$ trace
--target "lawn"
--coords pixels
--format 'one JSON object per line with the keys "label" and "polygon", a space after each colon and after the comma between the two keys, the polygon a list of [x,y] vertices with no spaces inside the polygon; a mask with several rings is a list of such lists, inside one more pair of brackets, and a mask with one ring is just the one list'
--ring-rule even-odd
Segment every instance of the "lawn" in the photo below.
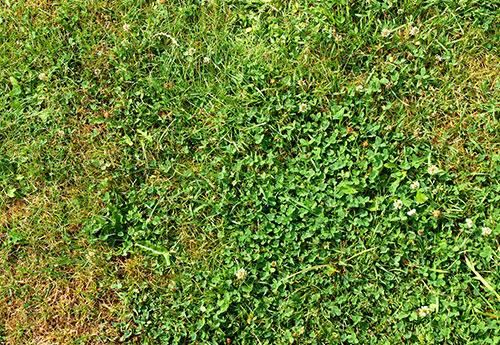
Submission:
{"label": "lawn", "polygon": [[500,336],[500,0],[121,0],[4,0],[0,5],[0,324],[0,344],[499,344]]}

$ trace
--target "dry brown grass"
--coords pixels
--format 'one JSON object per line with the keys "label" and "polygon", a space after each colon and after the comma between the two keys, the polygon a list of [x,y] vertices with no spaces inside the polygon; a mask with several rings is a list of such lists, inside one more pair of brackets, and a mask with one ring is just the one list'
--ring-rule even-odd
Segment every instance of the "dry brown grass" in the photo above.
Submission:
{"label": "dry brown grass", "polygon": [[[498,56],[485,52],[462,56],[457,62],[441,75],[443,88],[439,89],[430,89],[422,96],[402,100],[408,105],[408,112],[413,115],[407,117],[403,125],[419,139],[428,141],[437,153],[443,157],[447,157],[445,169],[455,172],[481,172],[488,170],[487,162],[479,163],[477,157],[482,152],[493,152],[499,148],[499,144],[497,140],[498,130],[498,113],[488,111],[485,107],[488,102],[499,102],[500,98],[497,89],[500,80],[500,76],[497,71],[500,70],[500,60]],[[425,114],[430,109],[434,110],[426,116],[419,116],[419,112]]]}
{"label": "dry brown grass", "polygon": [[86,339],[83,343],[93,344],[112,343],[112,339],[116,339],[118,335],[113,323],[117,321],[118,310],[123,307],[115,294],[109,286],[102,286],[102,281],[109,281],[109,264],[104,263],[100,258],[90,259],[87,264],[72,263],[60,268],[46,261],[42,264],[38,258],[42,255],[33,251],[24,254],[22,258],[18,258],[13,262],[1,264],[5,267],[0,274],[2,281],[7,282],[2,288],[3,292],[0,301],[0,317],[3,321],[8,344],[35,344],[39,343],[60,344],[67,344],[77,339]]}
{"label": "dry brown grass", "polygon": [[[112,344],[119,338],[118,324],[124,314],[124,302],[119,300],[117,290],[111,285],[129,276],[125,272],[126,263],[107,259],[113,256],[110,249],[98,244],[93,244],[82,230],[84,225],[103,205],[95,198],[88,198],[85,186],[87,179],[106,177],[106,171],[100,171],[97,177],[91,167],[91,161],[103,156],[103,151],[113,148],[100,146],[89,138],[95,130],[103,130],[89,125],[79,125],[73,134],[70,145],[78,150],[71,153],[71,158],[67,163],[74,168],[70,181],[49,185],[33,176],[34,192],[21,198],[0,200],[0,299],[0,334],[3,333],[7,344],[69,344],[77,340],[83,344]],[[48,141],[44,147],[47,152],[56,150],[64,138]],[[35,172],[42,168],[34,154],[32,165]]]}
{"label": "dry brown grass", "polygon": [[[79,231],[73,231],[76,219],[70,220],[71,225],[64,225],[55,214],[59,214],[66,204],[55,197],[53,191],[41,189],[40,193],[22,200],[18,199],[4,205],[0,219],[1,239],[5,245],[0,253],[0,327],[6,334],[7,344],[67,344],[76,339],[83,338],[82,342],[90,344],[109,343],[118,336],[114,325],[123,306],[111,286],[118,268],[105,259],[106,249],[100,246],[92,245]],[[12,240],[12,234],[20,234],[17,241]]]}

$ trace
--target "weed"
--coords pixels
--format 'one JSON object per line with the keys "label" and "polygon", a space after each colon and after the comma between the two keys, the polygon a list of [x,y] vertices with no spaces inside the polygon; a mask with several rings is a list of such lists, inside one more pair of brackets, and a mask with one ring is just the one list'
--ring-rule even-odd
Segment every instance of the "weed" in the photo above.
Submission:
{"label": "weed", "polygon": [[284,1],[181,1],[144,2],[5,2],[0,20],[2,101],[0,121],[0,278],[0,335],[9,343],[84,343],[197,344],[458,343],[496,343],[498,339],[498,223],[499,217],[498,94],[498,3],[494,1]]}

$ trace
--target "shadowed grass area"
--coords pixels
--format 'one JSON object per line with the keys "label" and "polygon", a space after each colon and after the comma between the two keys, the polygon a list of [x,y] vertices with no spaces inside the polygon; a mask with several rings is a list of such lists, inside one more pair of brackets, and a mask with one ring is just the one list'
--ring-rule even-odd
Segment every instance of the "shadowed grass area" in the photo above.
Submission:
{"label": "shadowed grass area", "polygon": [[0,5],[0,239],[0,344],[289,344],[498,343],[498,295],[499,145],[499,1],[394,1],[384,0],[286,1],[264,0],[59,1],[7,1]]}

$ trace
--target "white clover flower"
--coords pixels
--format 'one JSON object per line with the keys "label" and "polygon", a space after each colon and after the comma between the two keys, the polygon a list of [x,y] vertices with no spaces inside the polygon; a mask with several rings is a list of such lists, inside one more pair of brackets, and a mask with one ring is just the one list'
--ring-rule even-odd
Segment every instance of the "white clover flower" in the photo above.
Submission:
{"label": "white clover flower", "polygon": [[391,32],[389,29],[385,28],[383,28],[381,32],[382,37],[384,37],[385,38],[390,36]]}
{"label": "white clover flower", "polygon": [[416,209],[412,209],[406,213],[408,214],[406,215],[410,216],[414,216],[416,213]]}
{"label": "white clover flower", "polygon": [[299,112],[301,112],[301,113],[306,111],[307,109],[307,105],[303,103],[299,105]]}
{"label": "white clover flower", "polygon": [[42,74],[41,72],[38,76],[39,80],[43,81],[47,80],[47,74],[42,72]]}
{"label": "white clover flower", "polygon": [[201,306],[200,309],[201,312],[204,313],[206,312],[206,307],[205,306]]}
{"label": "white clover flower", "polygon": [[429,313],[430,315],[430,310],[428,306],[422,306],[417,310],[417,314],[421,317],[423,318],[424,317],[428,315]]}
{"label": "white clover flower", "polygon": [[298,81],[298,85],[302,87],[306,86],[306,82],[302,79]]}
{"label": "white clover flower", "polygon": [[492,229],[488,227],[482,227],[482,236],[487,236],[491,234],[492,233]]}
{"label": "white clover flower", "polygon": [[404,10],[401,8],[400,9],[399,8],[397,12],[399,15],[403,14]]}
{"label": "white clover flower", "polygon": [[431,175],[433,175],[439,173],[439,168],[435,165],[431,165],[427,170],[427,172]]}
{"label": "white clover flower", "polygon": [[210,62],[210,58],[206,56],[205,58],[204,56],[203,63],[208,64]]}
{"label": "white clover flower", "polygon": [[236,273],[237,279],[242,280],[246,277],[247,273],[245,269],[244,268],[240,268]]}
{"label": "white clover flower", "polygon": [[403,204],[402,200],[395,200],[393,204],[394,208],[400,210],[402,208]]}
{"label": "white clover flower", "polygon": [[340,42],[344,39],[343,38],[340,34],[336,34],[335,36],[335,40],[336,42]]}
{"label": "white clover flower", "polygon": [[436,55],[435,58],[437,62],[441,62],[442,61],[442,57],[440,55]]}
{"label": "white clover flower", "polygon": [[465,220],[466,224],[466,225],[468,228],[472,228],[474,224],[472,220],[473,219],[469,219],[469,218]]}
{"label": "white clover flower", "polygon": [[433,195],[435,195],[439,192],[438,191],[437,189],[433,189],[432,192]]}
{"label": "white clover flower", "polygon": [[130,25],[126,23],[123,25],[123,30],[126,32],[130,31]]}
{"label": "white clover flower", "polygon": [[418,189],[420,187],[420,183],[417,181],[415,181],[410,184],[410,188],[416,190],[414,189]]}
{"label": "white clover flower", "polygon": [[188,49],[187,54],[187,55],[191,56],[195,54],[196,50],[194,47],[192,47]]}
{"label": "white clover flower", "polygon": [[409,32],[411,36],[416,36],[419,32],[419,28],[415,26],[411,28]]}
{"label": "white clover flower", "polygon": [[362,85],[358,85],[357,87],[356,85],[356,91],[359,92],[363,91],[364,87]]}
{"label": "white clover flower", "polygon": [[121,45],[124,46],[125,46],[129,43],[128,40],[124,39],[121,41]]}

